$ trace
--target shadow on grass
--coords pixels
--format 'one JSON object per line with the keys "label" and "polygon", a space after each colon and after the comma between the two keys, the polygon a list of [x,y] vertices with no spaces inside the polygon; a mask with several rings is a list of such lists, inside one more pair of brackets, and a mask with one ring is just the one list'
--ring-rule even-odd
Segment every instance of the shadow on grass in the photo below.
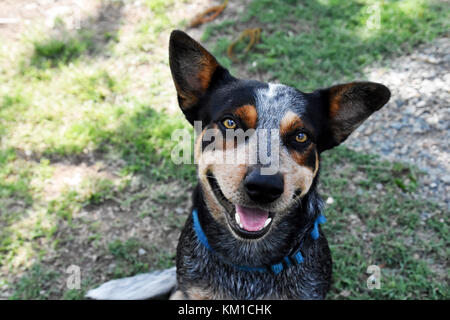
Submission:
{"label": "shadow on grass", "polygon": [[84,54],[91,56],[105,54],[105,49],[111,41],[117,41],[117,32],[119,28],[122,14],[123,2],[107,2],[103,2],[95,14],[84,18],[80,23],[81,28],[69,30],[67,28],[62,20],[55,20],[56,28],[52,35],[46,39],[34,43],[34,51],[30,61],[31,66],[43,69],[45,68],[56,67],[61,64],[67,64],[75,60]]}
{"label": "shadow on grass", "polygon": [[187,138],[186,142],[192,151],[192,141],[193,132],[190,127],[188,128],[184,119],[181,115],[172,116],[162,111],[156,111],[147,106],[142,106],[142,108],[130,116],[123,115],[120,126],[112,132],[107,133],[99,144],[101,150],[111,153],[119,154],[122,159],[126,163],[124,170],[128,173],[137,173],[156,180],[164,180],[176,178],[190,180],[194,179],[195,168],[193,164],[183,164],[177,165],[172,161],[171,156],[173,148],[177,145],[177,141],[172,140],[172,135],[175,130],[185,130]]}
{"label": "shadow on grass", "polygon": [[[105,160],[107,167],[110,163],[114,169],[120,169],[123,174],[133,173],[152,180],[163,180],[180,179],[191,181],[195,178],[195,167],[193,163],[193,131],[181,114],[170,115],[164,111],[157,111],[146,105],[139,105],[133,112],[119,106],[111,106],[112,110],[108,118],[99,121],[91,120],[76,123],[67,131],[77,135],[82,136],[89,140],[93,148],[88,152],[79,146],[79,139],[62,139],[62,143],[57,146],[50,146],[41,152],[26,152],[18,148],[12,150],[14,156],[27,161],[38,163],[43,159],[47,159],[50,163],[65,162],[74,165],[86,164],[93,165],[98,161]],[[190,153],[191,164],[175,164],[172,160],[172,153],[175,146],[187,148]],[[112,129],[108,127],[107,120],[112,118],[114,122],[118,118],[118,126]],[[173,140],[171,135],[177,130],[182,130],[182,138]],[[181,150],[178,155],[182,155]]]}

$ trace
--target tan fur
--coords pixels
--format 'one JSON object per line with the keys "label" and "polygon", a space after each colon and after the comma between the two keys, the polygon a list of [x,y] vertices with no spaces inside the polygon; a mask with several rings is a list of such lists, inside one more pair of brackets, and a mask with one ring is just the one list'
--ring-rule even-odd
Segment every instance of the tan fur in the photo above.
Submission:
{"label": "tan fur", "polygon": [[238,108],[234,113],[244,122],[247,127],[248,128],[256,129],[257,117],[257,112],[255,106],[251,105],[245,105],[243,106]]}
{"label": "tan fur", "polygon": [[[208,208],[216,220],[225,224],[225,209],[216,198],[207,178],[208,172],[212,172],[217,180],[222,191],[226,198],[230,200],[243,179],[248,167],[244,164],[238,165],[225,163],[227,154],[234,154],[234,148],[223,150],[221,139],[215,140],[216,149],[203,151],[201,149],[202,138],[203,138],[205,131],[198,137],[196,144],[195,157],[198,164],[198,175],[201,187],[205,196],[205,201]],[[219,129],[213,127],[213,130],[217,133],[216,137],[220,135]],[[228,173],[233,172],[233,174]]]}
{"label": "tan fur", "polygon": [[[306,166],[306,160],[309,155],[312,151],[313,147],[313,144],[310,144],[307,149],[301,152],[300,152],[296,150],[290,150],[290,154],[292,158],[298,165],[302,166]],[[316,168],[311,168],[314,169]]]}
{"label": "tan fur", "polygon": [[181,290],[179,290],[175,291],[170,297],[169,300],[184,300],[186,299],[184,295]]}
{"label": "tan fur", "polygon": [[213,75],[215,71],[219,65],[215,59],[215,58],[210,55],[206,50],[202,49],[203,53],[204,53],[201,59],[201,69],[197,76],[200,82],[200,85],[203,90],[203,92],[206,92],[210,84]]}
{"label": "tan fur", "polygon": [[180,107],[183,109],[188,109],[196,105],[200,97],[206,92],[210,85],[213,76],[215,72],[219,65],[215,58],[204,49],[203,47],[198,48],[202,51],[202,55],[198,59],[200,60],[192,62],[198,64],[199,69],[196,75],[196,79],[192,79],[190,84],[193,89],[185,90],[182,88],[175,82],[175,85],[180,102]]}
{"label": "tan fur", "polygon": [[[248,144],[239,144],[234,148],[222,148],[224,143],[217,138],[216,142],[219,146],[216,151],[209,150],[201,151],[201,140],[204,135],[205,129],[196,142],[195,155],[198,165],[198,174],[201,187],[205,196],[205,202],[213,217],[220,223],[227,227],[234,233],[227,223],[226,216],[226,210],[216,197],[207,178],[208,171],[212,173],[216,179],[225,198],[232,203],[250,207],[255,205],[249,198],[244,189],[243,182],[248,169],[248,162],[256,158],[256,153],[251,149],[257,138],[257,134],[251,135]],[[274,223],[281,218],[283,214],[290,210],[297,200],[308,192],[317,173],[319,167],[317,151],[312,143],[305,152],[291,152],[284,148],[279,148],[279,171],[284,177],[284,191],[278,200],[259,208],[276,213]],[[288,113],[280,124],[285,131],[302,126],[301,119],[293,113]],[[241,162],[229,164],[225,164],[225,157],[230,154],[245,155],[245,159],[241,158]],[[316,157],[315,166],[310,168],[305,166],[305,160],[310,152],[314,152]],[[294,199],[297,189],[301,189],[301,194]],[[220,133],[219,129],[214,127],[215,132]]]}
{"label": "tan fur", "polygon": [[209,291],[198,287],[193,286],[187,290],[187,295],[189,300],[214,300],[216,299],[213,294]]}
{"label": "tan fur", "polygon": [[350,84],[346,84],[340,85],[330,88],[330,97],[329,102],[330,106],[329,113],[330,118],[333,119],[337,117],[340,109],[342,96],[351,88],[355,85],[352,83],[348,83]]}
{"label": "tan fur", "polygon": [[351,131],[359,126],[362,121],[358,123],[354,124],[348,129],[344,131],[341,130],[341,126],[335,124],[340,122],[345,121],[345,115],[340,112],[342,105],[342,99],[345,94],[356,84],[352,83],[349,83],[347,84],[340,85],[330,88],[330,98],[329,103],[330,105],[329,114],[331,121],[331,127],[336,141],[341,141],[345,139]]}
{"label": "tan fur", "polygon": [[184,91],[181,89],[177,83],[175,83],[175,85],[179,99],[181,109],[187,109],[191,107],[197,103],[198,101],[198,99],[193,93]]}
{"label": "tan fur", "polygon": [[283,200],[287,209],[292,203],[293,196],[298,189],[302,190],[300,197],[305,195],[309,191],[314,177],[314,173],[312,169],[298,164],[287,151],[283,150],[280,156],[280,172],[283,174],[285,182],[285,189],[283,194],[279,200]]}
{"label": "tan fur", "polygon": [[301,119],[298,115],[291,111],[288,111],[284,116],[281,121],[280,124],[280,134],[282,137],[299,129],[303,127],[303,123]]}
{"label": "tan fur", "polygon": [[316,158],[315,163],[315,169],[313,174],[314,178],[316,176],[319,169],[319,158],[318,153],[316,148],[315,150],[315,154]]}

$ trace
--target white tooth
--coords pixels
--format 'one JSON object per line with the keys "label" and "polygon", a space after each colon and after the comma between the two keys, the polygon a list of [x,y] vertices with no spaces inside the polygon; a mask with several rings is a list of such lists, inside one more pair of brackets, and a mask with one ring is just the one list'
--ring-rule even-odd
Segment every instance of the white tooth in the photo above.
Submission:
{"label": "white tooth", "polygon": [[239,226],[242,230],[243,228],[243,227],[242,223],[239,223]]}
{"label": "white tooth", "polygon": [[238,213],[235,213],[235,220],[238,225],[240,225],[240,217]]}
{"label": "white tooth", "polygon": [[265,222],[264,227],[263,228],[267,227],[270,223],[272,219],[270,218],[268,218]]}

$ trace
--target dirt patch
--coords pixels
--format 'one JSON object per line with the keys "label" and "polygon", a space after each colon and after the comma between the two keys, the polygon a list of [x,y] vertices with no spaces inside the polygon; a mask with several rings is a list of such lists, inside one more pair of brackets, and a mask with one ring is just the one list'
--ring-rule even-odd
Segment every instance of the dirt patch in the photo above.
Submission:
{"label": "dirt patch", "polygon": [[[135,261],[141,263],[139,271],[144,272],[159,268],[165,267],[167,263],[173,264],[180,231],[190,211],[191,204],[190,197],[192,186],[175,181],[163,184],[145,182],[134,179],[128,188],[119,193],[115,194],[114,198],[98,204],[84,206],[79,212],[75,212],[71,221],[59,220],[56,233],[51,237],[58,242],[34,240],[33,246],[37,246],[46,254],[38,261],[44,270],[50,270],[59,273],[47,298],[60,300],[67,289],[66,284],[67,278],[66,271],[69,266],[74,265],[80,267],[81,275],[81,281],[89,288],[118,276],[132,275],[125,272],[135,272],[132,265],[134,261],[127,261],[131,269],[119,270],[122,262],[120,258],[113,255],[111,249],[111,244],[116,243],[123,244],[132,239],[137,240],[137,246],[130,249],[126,246],[126,256],[137,257]],[[67,172],[78,172],[82,174],[97,174],[96,168],[82,167],[72,170],[68,167],[62,167],[57,170],[58,180],[62,183],[68,177]],[[6,275],[5,279],[14,284],[24,273]],[[1,290],[0,297],[7,298],[13,293],[6,287]],[[141,268],[148,265],[148,269]],[[56,187],[52,185],[49,189]]]}
{"label": "dirt patch", "polygon": [[104,170],[99,164],[93,165],[87,165],[83,163],[79,165],[74,165],[68,164],[58,163],[53,166],[53,175],[48,179],[44,181],[43,200],[48,201],[54,200],[60,197],[62,191],[72,188],[76,188],[86,180],[92,180],[107,179],[114,180],[118,178],[116,175]]}
{"label": "dirt patch", "polygon": [[[186,196],[188,187],[182,185],[178,182],[173,182],[164,185],[164,191],[169,190],[164,199],[158,198],[153,191],[160,187],[157,183],[146,185],[139,191],[132,188],[125,191],[123,196],[96,206],[88,206],[78,213],[70,225],[66,223],[61,224],[55,238],[63,239],[54,252],[46,257],[43,263],[57,270],[64,270],[71,265],[80,266],[84,278],[89,280],[91,284],[99,284],[112,278],[117,261],[108,249],[109,244],[117,240],[124,242],[130,239],[137,239],[141,245],[137,249],[143,260],[154,266],[158,265],[157,256],[162,252],[173,258],[180,233],[180,227],[183,223],[190,209],[190,199]],[[60,279],[62,289],[64,286],[64,279]]]}

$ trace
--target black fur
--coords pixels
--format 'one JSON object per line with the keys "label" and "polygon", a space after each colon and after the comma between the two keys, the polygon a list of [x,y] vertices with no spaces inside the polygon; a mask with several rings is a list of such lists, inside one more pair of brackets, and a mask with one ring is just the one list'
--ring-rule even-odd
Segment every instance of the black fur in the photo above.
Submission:
{"label": "black fur", "polygon": [[[310,235],[314,221],[322,210],[323,204],[314,187],[302,200],[301,204],[285,217],[284,221],[275,227],[273,231],[263,240],[256,242],[243,242],[235,238],[227,229],[220,226],[211,216],[204,204],[201,188],[197,187],[194,192],[193,199],[194,207],[198,210],[200,222],[215,253],[208,251],[197,239],[193,226],[192,216],[189,217],[181,234],[177,251],[177,278],[179,289],[183,292],[193,285],[208,292],[215,298],[228,299],[323,299],[328,291],[331,283],[332,263],[330,252],[326,238],[320,230],[320,236],[317,240],[313,240]],[[280,274],[276,275],[266,272],[242,271],[235,268],[232,264],[237,265],[259,266],[273,263],[280,260],[297,249],[302,242],[301,250],[305,261],[299,265],[284,269]]]}
{"label": "black fur", "polygon": [[[184,298],[196,298],[190,290],[197,290],[199,297],[226,299],[324,299],[331,285],[332,261],[327,241],[321,230],[318,240],[313,240],[310,235],[314,222],[323,211],[323,202],[317,192],[318,168],[308,192],[288,211],[284,213],[265,236],[257,240],[240,239],[234,236],[229,229],[217,221],[207,209],[202,187],[198,185],[193,194],[193,209],[197,209],[201,225],[214,252],[209,251],[197,238],[193,226],[193,218],[189,217],[179,239],[176,262],[178,287]],[[303,165],[310,168],[316,168],[316,151],[319,162],[321,152],[340,144],[363,121],[387,102],[390,96],[389,90],[381,84],[366,82],[356,82],[307,93],[285,86],[275,87],[262,82],[236,79],[227,70],[220,66],[213,68],[214,72],[209,80],[207,89],[199,90],[199,78],[196,73],[201,74],[204,61],[218,62],[202,46],[181,31],[173,31],[170,42],[170,64],[181,107],[189,122],[200,120],[203,127],[217,123],[223,115],[237,107],[247,104],[255,105],[258,113],[258,128],[270,129],[279,127],[281,119],[289,110],[300,116],[313,145]],[[275,264],[300,247],[304,259],[303,263],[287,268],[278,274],[239,270],[234,265],[258,266]],[[180,95],[193,95],[195,103],[187,108],[181,104]],[[305,152],[305,147],[298,146],[298,152]],[[285,140],[284,147],[291,148]],[[299,195],[296,190],[294,197]]]}

